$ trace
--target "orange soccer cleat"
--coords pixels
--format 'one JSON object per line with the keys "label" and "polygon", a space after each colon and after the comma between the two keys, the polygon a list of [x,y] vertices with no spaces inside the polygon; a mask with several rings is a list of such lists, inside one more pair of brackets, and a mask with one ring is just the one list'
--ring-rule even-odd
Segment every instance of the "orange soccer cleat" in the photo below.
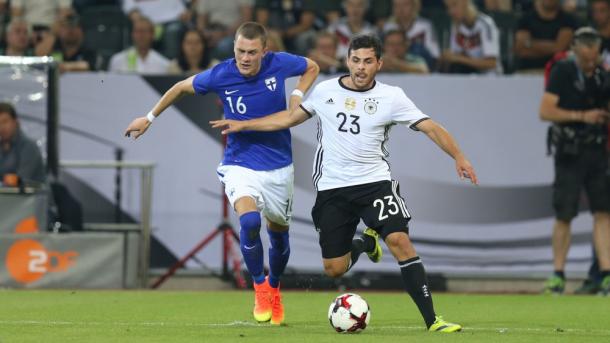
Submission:
{"label": "orange soccer cleat", "polygon": [[275,288],[269,286],[271,297],[271,307],[272,311],[270,320],[272,325],[281,325],[284,321],[284,307],[282,301],[280,290],[279,286]]}
{"label": "orange soccer cleat", "polygon": [[271,287],[270,287],[267,279],[262,283],[263,284],[258,285],[254,282],[255,298],[255,303],[253,311],[253,315],[256,321],[261,322],[266,322],[270,320],[272,316],[272,308]]}

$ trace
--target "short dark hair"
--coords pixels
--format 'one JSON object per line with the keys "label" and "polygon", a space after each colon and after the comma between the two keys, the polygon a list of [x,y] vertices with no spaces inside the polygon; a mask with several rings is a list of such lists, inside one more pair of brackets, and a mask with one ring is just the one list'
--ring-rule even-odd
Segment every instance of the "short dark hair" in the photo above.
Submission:
{"label": "short dark hair", "polygon": [[15,121],[17,118],[17,114],[15,109],[13,105],[9,103],[5,102],[0,102],[0,113],[8,113]]}
{"label": "short dark hair", "polygon": [[245,22],[239,26],[236,32],[235,36],[236,40],[239,35],[247,39],[254,40],[252,39],[260,38],[264,48],[266,46],[267,38],[267,31],[264,26],[258,23],[254,22]]}
{"label": "short dark hair", "polygon": [[353,38],[350,42],[348,50],[348,57],[351,56],[352,51],[364,48],[370,48],[374,49],[375,55],[377,59],[381,59],[382,49],[382,44],[378,37],[371,35],[358,35]]}

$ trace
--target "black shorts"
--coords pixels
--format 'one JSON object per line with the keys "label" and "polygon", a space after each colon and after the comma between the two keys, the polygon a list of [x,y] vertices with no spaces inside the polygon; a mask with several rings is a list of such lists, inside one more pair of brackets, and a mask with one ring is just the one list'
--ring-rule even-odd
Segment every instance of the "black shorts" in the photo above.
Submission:
{"label": "black shorts", "polygon": [[555,157],[555,178],[553,186],[553,206],[557,219],[569,222],[577,215],[579,209],[580,195],[584,187],[591,212],[606,212],[610,210],[610,195],[608,192],[608,180],[607,175],[608,163],[605,148],[601,147],[594,149],[584,149],[582,153],[578,155],[559,155]]}
{"label": "black shorts", "polygon": [[319,234],[319,243],[321,247],[323,258],[333,258],[343,256],[351,250],[351,243],[361,218],[364,224],[378,232],[384,240],[391,232],[403,232],[408,233],[408,224],[410,217],[404,199],[400,196],[398,181],[381,181],[377,182],[322,191],[317,192],[316,202],[312,210],[313,222]]}

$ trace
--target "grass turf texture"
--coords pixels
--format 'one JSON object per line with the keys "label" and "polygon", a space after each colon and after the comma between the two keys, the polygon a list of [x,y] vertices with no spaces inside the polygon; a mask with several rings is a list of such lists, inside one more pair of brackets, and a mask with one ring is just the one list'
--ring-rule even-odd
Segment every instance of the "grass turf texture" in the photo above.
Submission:
{"label": "grass turf texture", "polygon": [[286,309],[286,326],[273,327],[268,324],[255,324],[251,315],[253,296],[251,292],[231,291],[221,292],[113,291],[63,291],[0,290],[0,343],[21,342],[292,342],[457,342],[610,342],[610,297],[583,296],[489,295],[434,294],[436,309],[448,320],[460,323],[465,327],[463,332],[455,334],[428,333],[415,306],[406,293],[388,293],[356,292],[365,298],[371,307],[372,315],[369,327],[363,333],[352,335],[335,333],[328,323],[327,310],[330,303],[338,293],[318,292],[283,292]]}

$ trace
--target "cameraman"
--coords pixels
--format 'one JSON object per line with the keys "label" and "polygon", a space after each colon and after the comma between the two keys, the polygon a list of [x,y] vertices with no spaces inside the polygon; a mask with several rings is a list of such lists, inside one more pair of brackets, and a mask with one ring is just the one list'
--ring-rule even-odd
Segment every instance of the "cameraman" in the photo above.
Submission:
{"label": "cameraman", "polygon": [[572,48],[573,54],[553,66],[548,84],[541,101],[540,114],[541,119],[552,123],[549,139],[554,151],[555,180],[553,186],[553,205],[556,216],[552,238],[554,266],[554,273],[545,284],[545,293],[562,293],[565,287],[565,278],[564,269],[570,242],[570,224],[572,219],[577,216],[581,189],[585,189],[594,221],[593,238],[602,276],[600,292],[607,296],[610,289],[610,197],[606,190],[606,171],[608,166],[606,147],[608,136],[605,123],[608,119],[607,97],[609,96],[608,83],[608,75],[601,66],[600,51],[601,38],[595,30],[586,26],[576,31]]}

